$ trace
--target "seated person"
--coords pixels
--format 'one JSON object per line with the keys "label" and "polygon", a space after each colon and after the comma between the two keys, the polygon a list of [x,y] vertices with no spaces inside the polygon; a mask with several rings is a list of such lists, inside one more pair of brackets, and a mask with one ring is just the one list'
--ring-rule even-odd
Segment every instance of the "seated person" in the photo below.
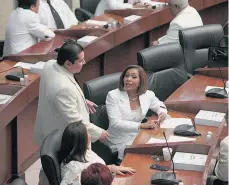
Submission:
{"label": "seated person", "polygon": [[108,167],[100,163],[93,163],[87,168],[82,171],[81,176],[81,185],[111,185],[113,180],[112,174],[111,173]]}
{"label": "seated person", "polygon": [[197,10],[190,6],[189,5],[188,0],[168,0],[168,2],[169,8],[171,12],[175,17],[170,23],[169,29],[167,31],[166,35],[153,42],[153,45],[173,43],[179,42],[179,30],[193,27],[202,26],[203,24],[202,20]]}
{"label": "seated person", "polygon": [[128,3],[124,3],[124,0],[101,0],[97,6],[95,13],[95,16],[98,16],[104,14],[105,10],[121,9],[130,8],[134,7],[133,6],[132,4]]}
{"label": "seated person", "polygon": [[38,42],[38,39],[44,39],[49,37],[51,38],[55,36],[55,34],[47,27],[41,24],[40,23],[39,18],[37,13],[39,8],[39,0],[18,0],[18,6],[11,14],[8,20],[8,22],[6,26],[6,31],[4,47],[3,56],[6,56],[12,54],[16,54],[32,46]]}
{"label": "seated person", "polygon": [[[139,129],[153,129],[161,122],[165,119],[167,115],[167,111],[164,104],[155,96],[154,92],[147,90],[147,79],[146,74],[142,67],[135,65],[131,65],[125,69],[120,78],[119,84],[119,88],[109,92],[106,99],[106,108],[109,120],[109,126],[108,131],[109,135],[108,140],[104,142],[112,142],[108,145],[116,145],[119,153],[118,158],[122,160],[125,147],[128,145],[132,144],[132,143],[139,131]],[[148,121],[145,123],[141,123],[145,117],[149,109],[158,114],[158,120],[154,121]]]}
{"label": "seated person", "polygon": [[228,136],[226,137],[221,141],[220,146],[220,152],[218,161],[215,168],[215,174],[219,180],[220,179],[222,181],[227,182],[228,180],[228,151],[229,147],[228,138],[229,140]]}
{"label": "seated person", "polygon": [[[81,172],[93,163],[98,163],[105,164],[105,162],[95,153],[90,149],[90,136],[84,124],[80,122],[76,122],[71,124],[66,127],[63,133],[60,153],[61,169],[61,185],[80,185],[81,178]],[[131,174],[135,172],[135,170],[129,167],[118,166],[112,165],[107,165],[107,166],[111,172],[116,174],[123,175],[123,173],[131,173]]]}
{"label": "seated person", "polygon": [[[74,25],[77,25],[78,23],[78,19],[77,21],[76,17],[69,7],[64,1],[65,0],[40,0],[40,6],[38,14],[40,19],[40,22],[50,28],[55,30],[56,29],[66,29],[70,28]],[[54,10],[57,12],[55,13],[53,13],[52,10]]]}

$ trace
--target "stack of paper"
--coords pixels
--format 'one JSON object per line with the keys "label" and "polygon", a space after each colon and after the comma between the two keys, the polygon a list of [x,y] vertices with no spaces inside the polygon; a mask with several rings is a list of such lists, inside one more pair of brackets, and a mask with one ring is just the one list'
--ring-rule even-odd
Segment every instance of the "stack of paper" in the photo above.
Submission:
{"label": "stack of paper", "polygon": [[18,62],[13,66],[16,67],[20,67],[24,69],[31,69],[31,68],[34,64],[22,62]]}
{"label": "stack of paper", "polygon": [[[183,137],[179,136],[170,136],[168,140],[168,143],[184,142],[191,142],[196,141],[196,138]],[[165,139],[160,139],[151,137],[147,143],[145,144],[153,144],[166,143]]]}
{"label": "stack of paper", "polygon": [[94,36],[90,36],[88,35],[86,36],[85,36],[77,40],[77,44],[78,43],[83,46],[92,42],[98,38],[99,37]]}
{"label": "stack of paper", "polygon": [[13,96],[8,95],[0,94],[0,105],[3,104],[4,104],[9,101],[12,97]]}
{"label": "stack of paper", "polygon": [[200,125],[213,126],[218,127],[219,125],[223,120],[226,114],[224,113],[210,111],[200,110],[198,114],[195,117],[195,123]]}
{"label": "stack of paper", "polygon": [[101,26],[107,25],[108,23],[109,22],[101,21],[93,20],[89,20],[85,22],[88,24],[91,24]]}
{"label": "stack of paper", "polygon": [[176,152],[173,158],[174,165],[174,169],[188,170],[197,171],[204,171],[205,165],[207,159],[207,155],[200,154],[188,153],[180,152]]}
{"label": "stack of paper", "polygon": [[166,119],[160,124],[160,128],[172,128],[172,129],[180,125],[184,124],[193,125],[191,119],[183,118],[172,118],[170,119]]}
{"label": "stack of paper", "polygon": [[45,62],[39,61],[41,62],[38,62],[32,66],[30,70],[32,73],[36,73],[40,74],[43,69],[45,64],[47,63]]}
{"label": "stack of paper", "polygon": [[136,21],[136,20],[141,18],[141,16],[135,15],[130,15],[132,16],[125,17],[123,21],[124,21],[124,24],[127,24],[131,22]]}

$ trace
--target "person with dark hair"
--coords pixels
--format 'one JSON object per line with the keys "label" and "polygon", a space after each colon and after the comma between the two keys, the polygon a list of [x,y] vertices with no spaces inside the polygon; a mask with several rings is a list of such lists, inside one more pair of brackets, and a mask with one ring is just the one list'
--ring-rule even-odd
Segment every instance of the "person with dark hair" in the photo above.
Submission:
{"label": "person with dark hair", "polygon": [[[100,165],[90,165],[94,163],[99,163],[105,165],[105,162],[95,153],[90,149],[90,135],[87,131],[86,126],[79,121],[68,125],[64,130],[62,138],[61,149],[59,153],[61,164],[61,185],[80,185],[83,180],[82,185],[91,181],[90,185],[95,185],[91,182],[93,182],[97,185],[103,185],[107,182],[110,182],[112,177],[111,174],[115,174],[124,175],[124,173],[129,173],[133,174],[135,171],[133,168],[113,165],[106,165],[110,172],[110,175],[106,173],[109,172]],[[84,177],[81,182],[81,172],[88,167],[90,166],[87,170],[83,172]],[[89,177],[91,178],[86,180],[84,179],[88,176],[94,174],[94,175]]]}
{"label": "person with dark hair", "polygon": [[83,170],[81,174],[81,185],[111,185],[113,178],[108,167],[102,164],[98,163],[93,163],[95,164],[91,164],[88,168]]}
{"label": "person with dark hair", "polygon": [[[146,73],[142,67],[136,65],[132,65],[127,67],[121,75],[119,83],[119,88],[109,92],[106,99],[106,108],[109,120],[109,126],[108,130],[109,136],[108,141],[110,145],[114,145],[117,147],[119,154],[118,156],[121,161],[124,154],[124,150],[126,146],[131,144],[138,133],[140,129],[153,129],[165,119],[167,115],[167,111],[164,104],[155,96],[154,92],[148,90]],[[158,120],[153,121],[148,120],[146,123],[142,123],[142,121],[145,117],[149,109],[158,114]]]}
{"label": "person with dark hair", "polygon": [[42,40],[53,38],[55,35],[48,27],[41,24],[40,23],[39,18],[37,13],[39,8],[39,1],[41,0],[18,0],[18,7],[13,11],[9,17],[8,22],[6,26],[5,42],[4,45],[3,56],[7,56],[11,54],[16,54],[28,48],[35,44],[40,40],[38,39],[44,39]]}
{"label": "person with dark hair", "polygon": [[74,73],[80,73],[82,68],[85,63],[83,49],[81,45],[77,44],[77,42],[73,40],[68,40],[59,50],[57,60],[51,60],[47,62],[41,74],[40,83],[39,98],[37,114],[34,132],[34,139],[37,144],[41,145],[44,140],[46,136],[56,129],[64,130],[65,127],[72,122],[81,121],[87,128],[92,137],[93,142],[97,140],[104,141],[107,139],[108,135],[106,131],[89,122],[89,111],[93,109],[95,105],[91,102],[85,99],[84,95],[80,87],[74,78]]}
{"label": "person with dark hair", "polygon": [[64,0],[40,0],[40,6],[38,14],[39,16],[40,22],[45,25],[52,29],[66,29],[70,28],[74,25],[76,25],[78,24],[78,20],[77,20],[75,15],[69,7]]}

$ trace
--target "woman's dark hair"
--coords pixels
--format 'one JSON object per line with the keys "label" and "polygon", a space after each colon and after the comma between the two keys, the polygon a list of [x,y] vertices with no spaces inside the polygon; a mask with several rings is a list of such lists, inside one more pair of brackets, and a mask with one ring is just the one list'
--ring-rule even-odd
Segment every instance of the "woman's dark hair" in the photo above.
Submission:
{"label": "woman's dark hair", "polygon": [[110,171],[107,166],[104,165],[99,163],[93,163],[95,164],[91,164],[88,168],[83,170],[81,174],[81,185],[111,185],[111,184],[113,180],[112,173],[111,175]]}
{"label": "woman's dark hair", "polygon": [[37,2],[37,0],[17,0],[18,2],[18,7],[20,7],[24,9],[30,9],[33,4],[35,6]]}
{"label": "woman's dark hair", "polygon": [[76,42],[75,40],[70,39],[68,40],[64,43],[60,49],[58,49],[57,63],[62,66],[67,60],[71,62],[73,64],[76,62],[74,61],[78,59],[78,55],[83,51],[83,47]]}
{"label": "woman's dark hair", "polygon": [[69,124],[65,129],[63,133],[61,147],[60,153],[59,154],[60,158],[60,162],[62,162],[65,164],[66,164],[72,161],[87,162],[85,157],[88,145],[88,139],[87,130],[85,126],[82,122],[74,122],[76,123]]}
{"label": "woman's dark hair", "polygon": [[124,78],[126,74],[126,72],[130,69],[137,69],[139,74],[140,81],[138,89],[138,95],[144,94],[148,89],[147,78],[146,74],[144,70],[141,66],[135,65],[131,65],[127,67],[123,72],[120,77],[119,84],[119,90],[124,91]]}

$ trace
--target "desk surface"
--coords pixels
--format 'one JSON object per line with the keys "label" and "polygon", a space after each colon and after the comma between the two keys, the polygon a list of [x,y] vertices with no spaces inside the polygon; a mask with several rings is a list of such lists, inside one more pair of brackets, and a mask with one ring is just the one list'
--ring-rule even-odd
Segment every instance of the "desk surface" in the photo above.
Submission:
{"label": "desk surface", "polygon": [[196,114],[200,109],[216,111],[221,112],[225,112],[227,111],[228,103],[228,98],[226,99],[221,99],[206,97],[205,94],[205,90],[206,86],[214,86],[223,87],[223,83],[221,79],[219,78],[212,77],[200,75],[195,75],[192,77],[186,82],[171,95],[168,98],[165,102],[166,106],[174,110],[183,110],[184,112],[188,112]]}

